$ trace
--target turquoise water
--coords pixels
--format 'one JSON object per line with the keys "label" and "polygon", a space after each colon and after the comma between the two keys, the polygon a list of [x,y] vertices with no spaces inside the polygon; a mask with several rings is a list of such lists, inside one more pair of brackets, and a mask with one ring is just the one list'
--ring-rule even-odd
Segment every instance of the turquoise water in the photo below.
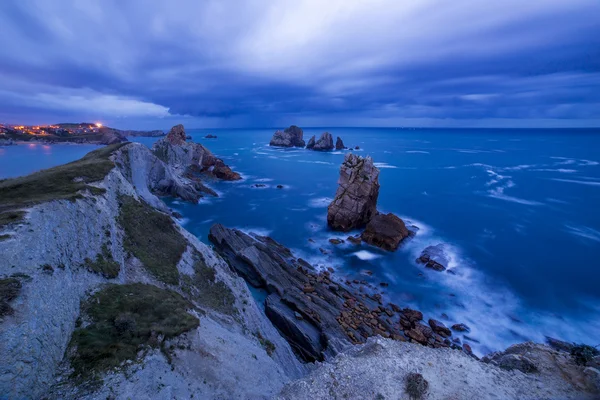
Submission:
{"label": "turquoise water", "polygon": [[[387,282],[386,292],[390,299],[403,306],[412,306],[448,324],[463,322],[473,329],[468,336],[478,341],[469,343],[480,354],[528,339],[542,341],[545,335],[593,344],[600,343],[600,211],[600,130],[416,130],[331,128],[331,134],[342,137],[347,146],[360,146],[359,154],[372,156],[381,169],[379,211],[395,213],[421,228],[414,239],[407,241],[397,252],[387,253],[369,246],[330,245],[328,238],[348,236],[328,231],[326,224],[326,207],[336,190],[339,166],[344,156],[344,152],[322,153],[298,149],[278,149],[267,146],[273,130],[190,130],[193,139],[204,144],[245,177],[241,182],[215,182],[210,185],[221,194],[218,198],[204,199],[197,205],[167,199],[170,206],[184,215],[183,226],[205,242],[210,225],[217,223],[270,235],[314,264],[336,268],[340,274],[374,283]],[[42,155],[17,146],[0,150],[0,172],[5,176],[28,172],[41,166]],[[453,275],[424,269],[414,261],[425,246],[444,242],[451,250]],[[86,153],[76,146],[52,146],[47,152],[58,155],[51,160],[65,163]],[[305,136],[318,135],[326,129],[305,129]],[[150,146],[157,138],[136,138]],[[217,140],[203,138],[208,132],[219,135]],[[252,188],[255,183],[266,184],[266,188]],[[331,254],[321,254],[320,247]]]}

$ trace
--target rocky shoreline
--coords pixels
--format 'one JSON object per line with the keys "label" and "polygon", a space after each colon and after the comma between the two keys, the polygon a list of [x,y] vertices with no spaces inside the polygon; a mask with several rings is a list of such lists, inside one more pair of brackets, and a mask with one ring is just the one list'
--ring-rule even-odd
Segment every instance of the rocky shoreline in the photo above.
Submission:
{"label": "rocky shoreline", "polygon": [[[549,338],[549,345],[526,343],[478,359],[459,337],[470,328],[463,324],[446,325],[415,310],[388,301],[384,284],[376,287],[360,280],[347,280],[330,268],[318,269],[273,239],[216,224],[211,227],[208,247],[174,221],[173,213],[158,196],[171,196],[195,203],[200,197],[217,195],[209,186],[213,180],[237,180],[241,177],[205,147],[188,140],[184,127],[178,124],[150,149],[138,143],[119,143],[94,151],[78,161],[0,183],[0,398],[96,399],[249,398],[263,399],[388,398],[406,397],[406,380],[418,376],[429,385],[424,398],[596,399],[600,390],[599,358],[590,348],[578,347]],[[348,153],[341,167],[338,191],[328,209],[327,222],[331,228],[341,231],[364,229],[360,236],[347,237],[351,243],[366,243],[392,252],[415,232],[395,215],[378,213],[379,173],[372,160]],[[418,260],[430,269],[451,271],[443,246],[426,247]],[[303,147],[302,129],[293,126],[277,135],[273,143]],[[253,299],[249,286],[265,295],[264,303]],[[323,134],[326,149],[333,137]]]}

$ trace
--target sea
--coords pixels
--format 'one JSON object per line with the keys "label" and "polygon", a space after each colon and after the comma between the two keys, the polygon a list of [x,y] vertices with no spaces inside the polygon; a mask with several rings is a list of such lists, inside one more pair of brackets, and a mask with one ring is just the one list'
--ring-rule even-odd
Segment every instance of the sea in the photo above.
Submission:
{"label": "sea", "polygon": [[[182,215],[181,224],[205,243],[211,225],[217,223],[274,238],[319,268],[334,268],[339,278],[364,280],[378,287],[383,281],[386,300],[423,311],[426,319],[434,318],[448,325],[465,322],[472,331],[457,335],[480,355],[528,340],[543,342],[546,336],[593,345],[600,345],[600,129],[388,129],[366,128],[305,128],[305,140],[326,131],[342,138],[346,146],[360,149],[328,152],[275,148],[267,145],[275,129],[187,130],[193,141],[202,143],[244,177],[241,181],[209,183],[220,196],[203,198],[196,204],[165,198],[167,204]],[[328,230],[326,222],[327,206],[336,192],[340,165],[347,151],[372,157],[380,172],[379,211],[394,213],[419,230],[413,238],[405,240],[396,252],[387,252],[368,245],[330,244],[329,238],[345,238],[349,235]],[[77,159],[99,146],[27,144],[0,148],[0,178],[14,177]],[[424,247],[443,243],[450,258],[448,273],[431,270],[415,262]],[[150,147],[157,138],[131,138]],[[218,139],[204,139],[208,133],[217,135]]]}

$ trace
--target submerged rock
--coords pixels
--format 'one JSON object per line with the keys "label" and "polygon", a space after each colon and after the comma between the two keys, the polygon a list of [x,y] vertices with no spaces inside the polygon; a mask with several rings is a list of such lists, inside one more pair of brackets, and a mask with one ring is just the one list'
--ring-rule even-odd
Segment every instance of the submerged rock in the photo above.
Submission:
{"label": "submerged rock", "polygon": [[443,271],[447,269],[448,264],[450,260],[448,255],[445,251],[445,245],[440,243],[434,246],[429,246],[424,249],[419,257],[416,261],[419,263],[423,263],[428,268],[438,271]]}
{"label": "submerged rock", "polygon": [[449,328],[448,328],[441,322],[434,319],[429,319],[428,323],[433,330],[435,332],[439,334],[440,336],[445,337],[450,337],[452,334]]}
{"label": "submerged rock", "polygon": [[270,146],[283,147],[304,147],[305,143],[303,139],[303,130],[295,125],[293,125],[283,131],[276,131],[273,136],[270,142]]}
{"label": "submerged rock", "polygon": [[351,153],[347,153],[340,168],[340,176],[338,182],[338,187],[335,197],[328,207],[327,221],[332,230],[347,231],[365,226],[377,212],[376,208],[379,191],[379,170],[373,164],[373,160],[369,157],[363,158]]}
{"label": "submerged rock", "polygon": [[342,150],[346,148],[341,138],[338,136],[336,140],[335,149],[338,150]]}
{"label": "submerged rock", "polygon": [[389,213],[390,214],[377,214],[370,220],[361,236],[362,240],[368,243],[389,251],[393,251],[397,249],[401,241],[408,237],[409,233],[402,219],[393,214]]}
{"label": "submerged rock", "polygon": [[210,139],[215,139],[218,137],[215,135],[209,134],[205,136],[205,138]]}

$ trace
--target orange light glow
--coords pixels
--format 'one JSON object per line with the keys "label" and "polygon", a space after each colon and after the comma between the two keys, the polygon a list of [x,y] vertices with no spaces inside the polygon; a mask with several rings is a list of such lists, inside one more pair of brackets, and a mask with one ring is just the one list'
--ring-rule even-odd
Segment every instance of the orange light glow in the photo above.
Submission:
{"label": "orange light glow", "polygon": [[100,123],[95,123],[95,125],[97,128],[101,128],[103,125]]}

